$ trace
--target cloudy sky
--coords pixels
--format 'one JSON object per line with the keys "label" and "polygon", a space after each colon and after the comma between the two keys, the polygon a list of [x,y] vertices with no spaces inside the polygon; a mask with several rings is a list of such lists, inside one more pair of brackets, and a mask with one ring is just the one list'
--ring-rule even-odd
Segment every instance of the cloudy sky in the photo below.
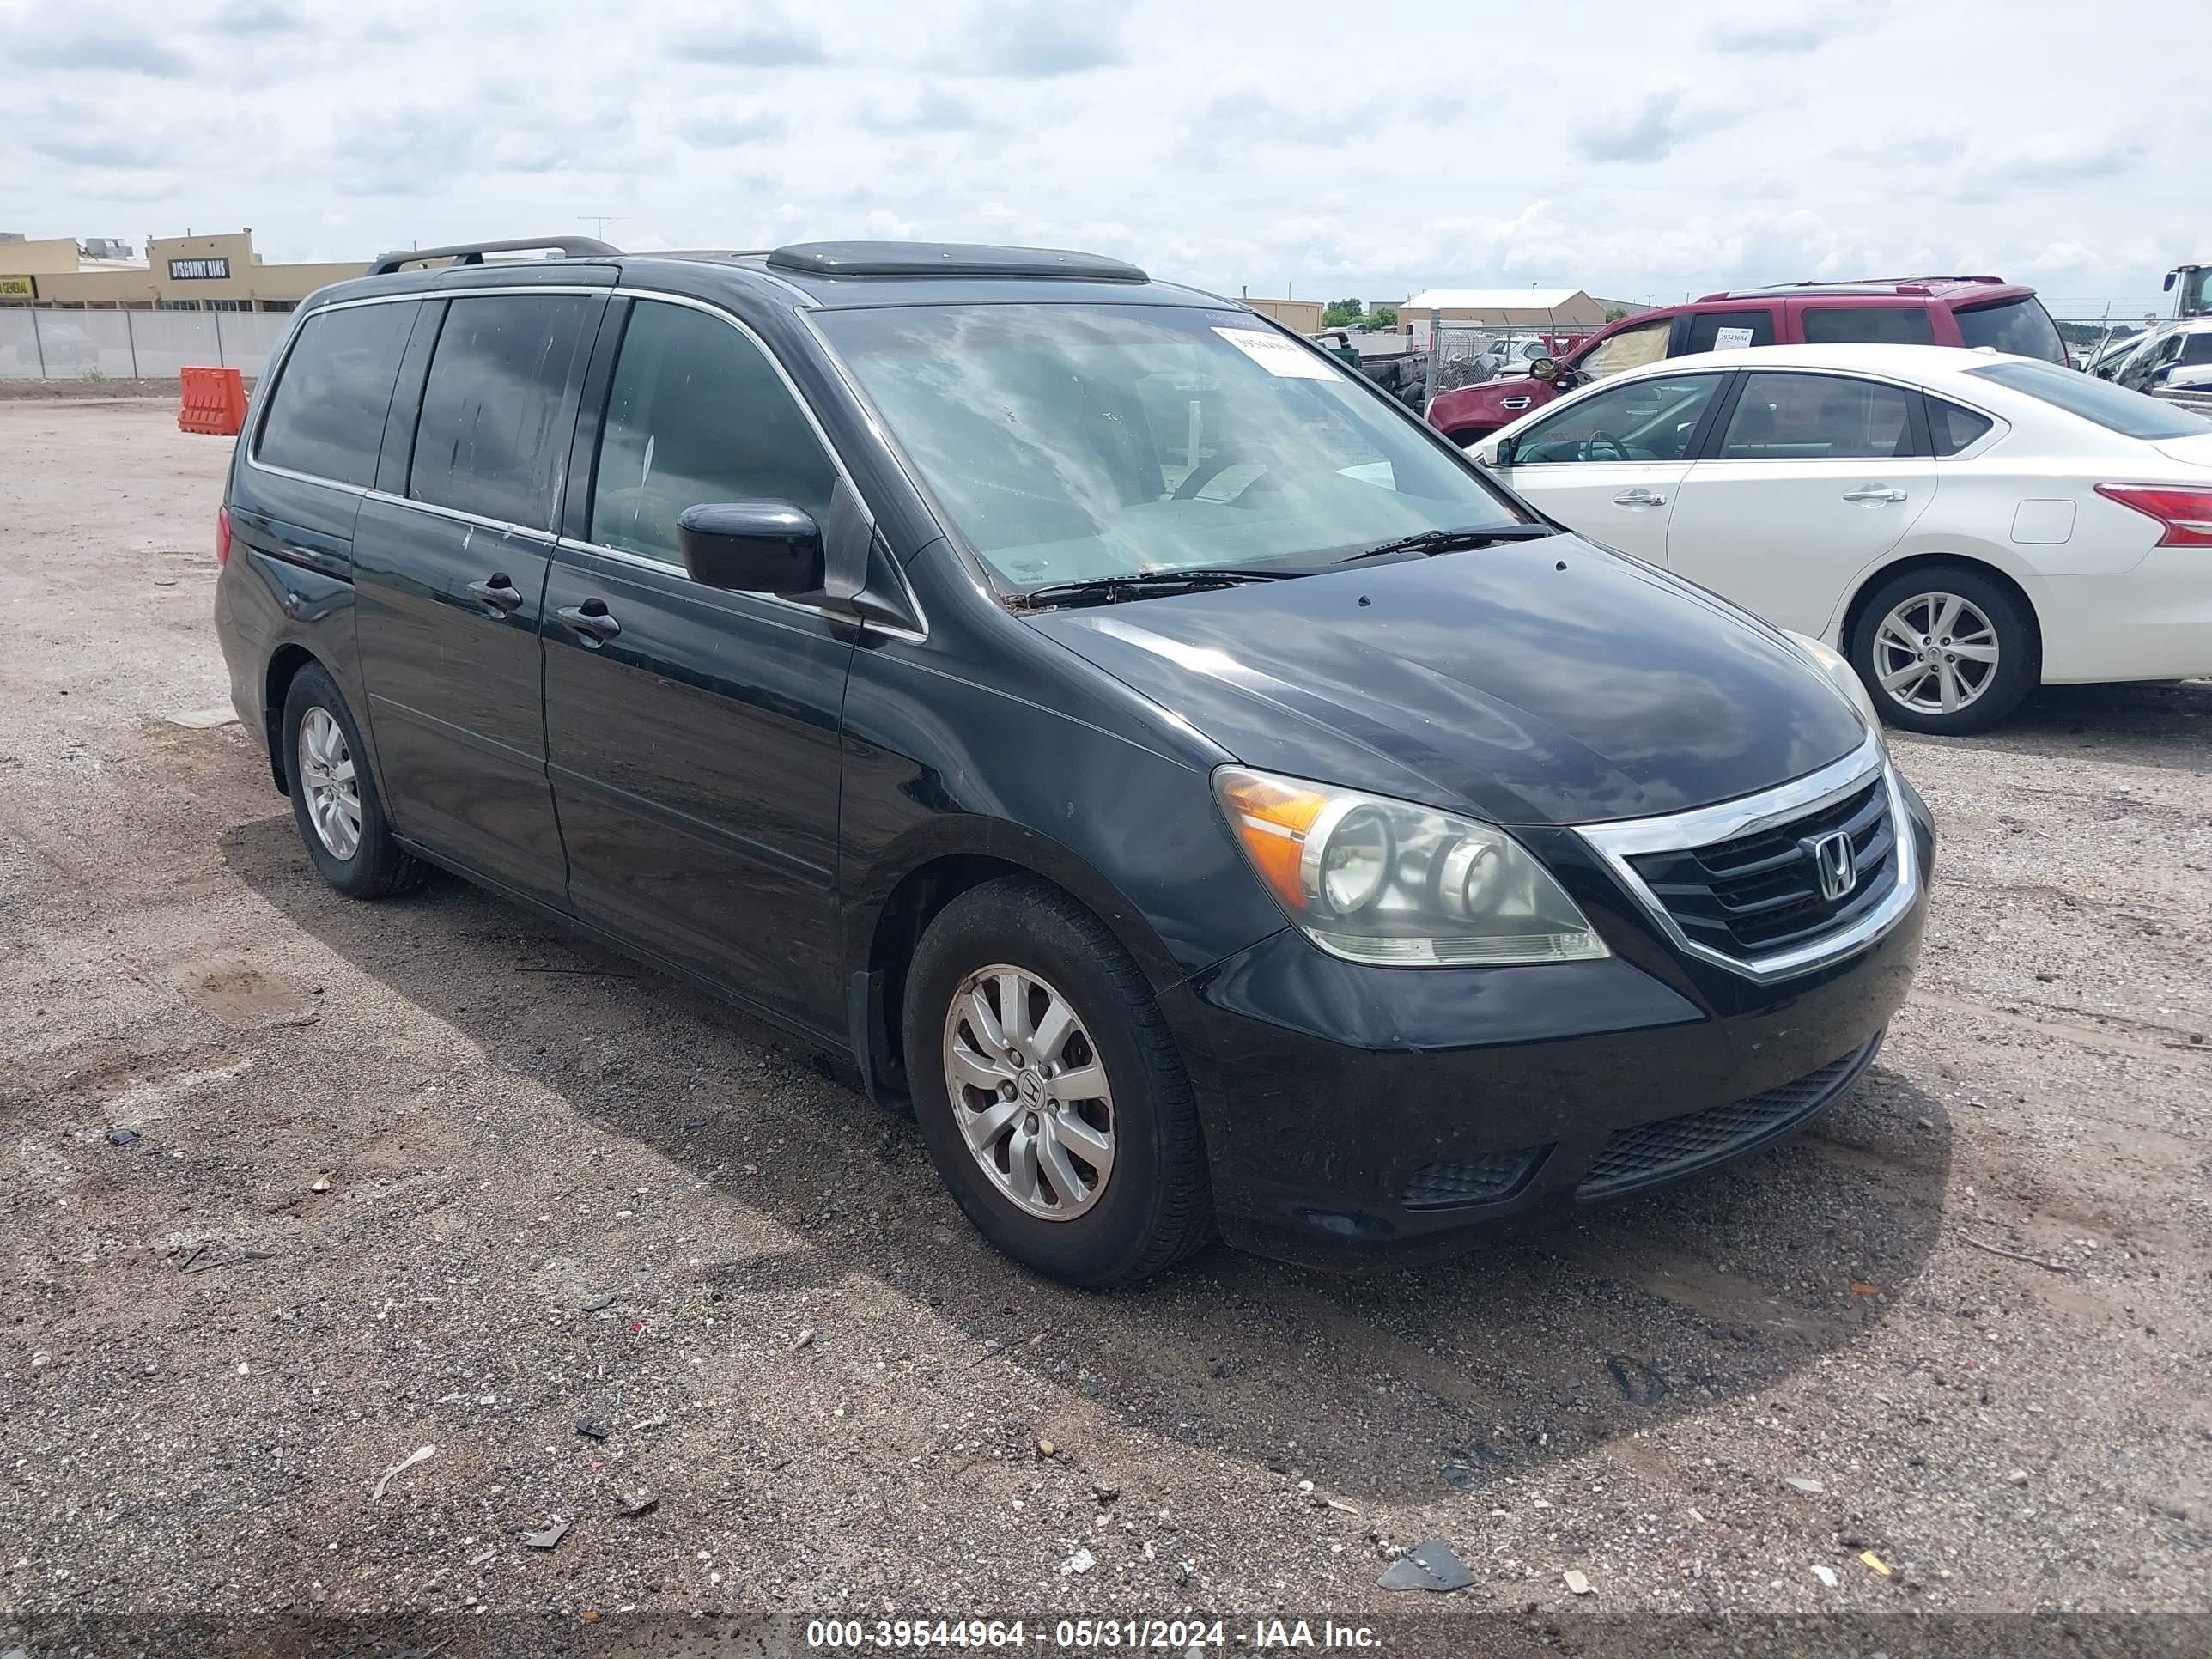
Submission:
{"label": "cloudy sky", "polygon": [[2063,316],[2110,300],[2140,312],[2172,263],[2212,258],[2203,156],[2212,150],[2212,6],[2003,0],[1739,3],[1387,6],[1375,12],[1302,0],[817,0],[814,5],[276,0],[0,0],[0,113],[12,155],[0,173],[0,230],[125,238],[252,227],[264,258],[353,259],[398,245],[593,228],[628,246],[754,246],[830,235],[911,236],[1088,246],[1227,293],[1389,296],[1428,285],[1558,285],[1660,302],[1723,284],[1921,270],[1995,272],[2037,283]]}

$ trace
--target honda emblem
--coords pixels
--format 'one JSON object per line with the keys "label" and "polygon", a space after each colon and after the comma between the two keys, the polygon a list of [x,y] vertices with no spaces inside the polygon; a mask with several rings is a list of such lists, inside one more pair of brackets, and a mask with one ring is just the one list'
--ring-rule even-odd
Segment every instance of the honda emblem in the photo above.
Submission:
{"label": "honda emblem", "polygon": [[1849,834],[1838,830],[1803,843],[1814,865],[1822,899],[1832,902],[1850,894],[1856,885],[1855,849]]}

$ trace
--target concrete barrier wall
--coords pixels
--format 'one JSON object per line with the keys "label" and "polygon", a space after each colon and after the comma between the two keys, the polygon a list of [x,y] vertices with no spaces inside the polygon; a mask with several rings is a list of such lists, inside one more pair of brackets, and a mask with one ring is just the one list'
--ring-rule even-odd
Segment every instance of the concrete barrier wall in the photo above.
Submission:
{"label": "concrete barrier wall", "polygon": [[173,378],[185,366],[235,367],[251,379],[262,374],[270,354],[293,321],[289,313],[49,309],[0,306],[0,379],[81,380],[94,374],[110,379]]}

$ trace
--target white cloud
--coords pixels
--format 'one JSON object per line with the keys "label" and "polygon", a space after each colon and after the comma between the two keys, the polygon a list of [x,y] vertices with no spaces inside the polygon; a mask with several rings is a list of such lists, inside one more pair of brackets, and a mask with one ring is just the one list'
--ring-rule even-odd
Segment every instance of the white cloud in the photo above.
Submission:
{"label": "white cloud", "polygon": [[2163,269],[2203,250],[2199,158],[2212,129],[2194,80],[2212,52],[2212,12],[2118,0],[2098,21],[2124,49],[2124,103],[2100,94],[2078,43],[2080,17],[2051,0],[1960,0],[1940,9],[1736,3],[1725,18],[1655,29],[1648,4],[1588,0],[1576,12],[1576,52],[1470,27],[1434,44],[1418,25],[1348,39],[1345,13],[1313,0],[908,4],[877,0],[681,0],[617,14],[574,0],[183,0],[155,10],[120,0],[0,1],[0,118],[27,160],[0,173],[0,226],[36,235],[131,234],[251,223],[266,258],[365,258],[385,246],[580,230],[579,214],[617,215],[613,239],[694,247],[882,233],[1091,246],[1216,291],[1387,297],[1429,285],[1565,285],[1638,301],[1743,283],[1941,269],[1996,271],[2066,295],[2155,304]]}

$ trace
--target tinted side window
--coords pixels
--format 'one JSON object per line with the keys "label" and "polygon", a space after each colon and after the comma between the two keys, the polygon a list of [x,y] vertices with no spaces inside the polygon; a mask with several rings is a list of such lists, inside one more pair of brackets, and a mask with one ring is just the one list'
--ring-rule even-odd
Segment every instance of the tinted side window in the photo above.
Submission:
{"label": "tinted side window", "polygon": [[1747,380],[1717,453],[1720,459],[1825,459],[1890,458],[1913,453],[1906,392],[1901,388],[1844,376],[1757,373]]}
{"label": "tinted side window", "polygon": [[1990,430],[1994,422],[1988,417],[1929,395],[1926,400],[1933,450],[1937,456],[1954,455],[1972,444]]}
{"label": "tinted side window", "polygon": [[1933,344],[1933,325],[1925,307],[1808,307],[1801,315],[1805,343],[1867,343]]}
{"label": "tinted side window", "polygon": [[374,480],[383,430],[398,365],[418,307],[409,301],[356,307],[319,313],[307,319],[282,370],[254,453],[264,463],[363,487]]}
{"label": "tinted side window", "polygon": [[1774,344],[1777,337],[1773,312],[1770,307],[1737,312],[1720,312],[1693,314],[1688,321],[1685,352],[1700,352]]}
{"label": "tinted side window", "polygon": [[553,480],[569,434],[556,429],[586,316],[600,302],[594,295],[548,295],[458,298],[452,302],[429,368],[416,431],[408,492],[413,499],[519,525],[542,528],[550,525]]}
{"label": "tinted side window", "polygon": [[830,459],[774,367],[744,334],[721,319],[683,306],[637,301],[625,331],[610,392],[593,490],[590,540],[680,565],[675,521],[684,509],[701,503],[771,499],[792,502],[825,525],[836,475]]}

